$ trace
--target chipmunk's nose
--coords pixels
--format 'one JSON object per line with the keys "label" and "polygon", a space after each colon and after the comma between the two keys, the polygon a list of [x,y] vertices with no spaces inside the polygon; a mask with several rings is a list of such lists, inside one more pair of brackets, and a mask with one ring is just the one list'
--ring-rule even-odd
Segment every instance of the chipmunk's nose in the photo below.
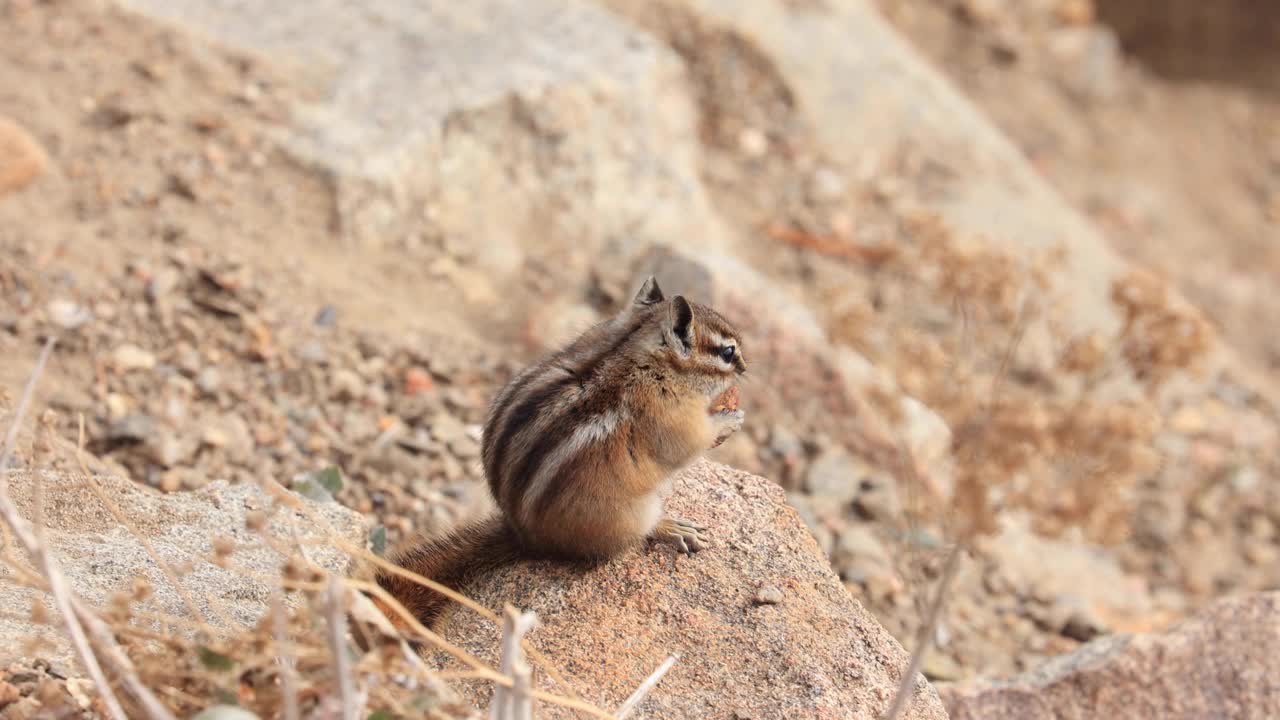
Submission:
{"label": "chipmunk's nose", "polygon": [[736,373],[740,375],[745,373],[747,368],[745,361],[740,353],[736,355],[734,364]]}

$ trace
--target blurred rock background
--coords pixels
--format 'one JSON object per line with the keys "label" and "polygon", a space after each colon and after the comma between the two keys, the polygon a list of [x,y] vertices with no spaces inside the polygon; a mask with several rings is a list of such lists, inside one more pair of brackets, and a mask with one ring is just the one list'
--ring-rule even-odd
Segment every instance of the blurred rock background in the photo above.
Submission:
{"label": "blurred rock background", "polygon": [[[416,530],[436,533],[489,508],[478,465],[479,427],[491,394],[526,361],[621,306],[646,273],[717,307],[744,326],[752,373],[741,394],[748,427],[709,456],[778,482],[850,592],[909,650],[945,547],[972,529],[981,537],[964,561],[924,673],[938,682],[1009,676],[1111,632],[1160,630],[1220,597],[1280,587],[1280,493],[1276,481],[1280,243],[1279,10],[1244,1],[1217,5],[1106,0],[674,0],[667,2],[316,3],[287,12],[267,2],[10,0],[0,5],[0,367],[0,385],[14,398],[44,335],[62,338],[40,392],[72,443],[82,415],[94,465],[171,493],[194,491],[215,480],[281,479],[336,464],[349,479],[338,500],[386,527],[391,543]],[[40,459],[27,441],[22,462],[74,467],[66,455]]]}

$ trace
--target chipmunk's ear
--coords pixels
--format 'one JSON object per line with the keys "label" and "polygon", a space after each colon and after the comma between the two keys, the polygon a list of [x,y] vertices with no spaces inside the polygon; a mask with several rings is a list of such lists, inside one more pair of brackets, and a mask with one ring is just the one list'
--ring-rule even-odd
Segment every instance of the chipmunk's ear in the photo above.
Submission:
{"label": "chipmunk's ear", "polygon": [[693,309],[683,296],[678,295],[671,298],[670,306],[664,327],[664,336],[667,341],[668,345],[683,355],[687,355],[691,352],[693,344]]}
{"label": "chipmunk's ear", "polygon": [[665,298],[654,276],[649,275],[633,299],[633,305],[638,306],[647,306],[662,302]]}

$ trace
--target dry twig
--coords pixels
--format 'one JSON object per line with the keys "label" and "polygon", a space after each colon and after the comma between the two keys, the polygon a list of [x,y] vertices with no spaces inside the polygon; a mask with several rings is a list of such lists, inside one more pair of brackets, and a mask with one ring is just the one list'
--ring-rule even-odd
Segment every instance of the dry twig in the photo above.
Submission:
{"label": "dry twig", "polygon": [[507,606],[504,611],[500,672],[513,680],[511,689],[496,684],[491,704],[490,715],[491,720],[531,720],[533,715],[532,672],[524,658],[522,650],[523,637],[538,623],[534,613],[517,613],[514,608]]}
{"label": "dry twig", "polygon": [[664,661],[633,693],[620,707],[615,716],[620,720],[627,718],[652,690],[678,659],[678,654],[673,654]]}
{"label": "dry twig", "polygon": [[764,230],[771,238],[784,242],[796,247],[832,257],[872,265],[879,265],[893,258],[899,253],[894,246],[872,246],[860,245],[834,235],[820,235],[772,221],[764,226]]}

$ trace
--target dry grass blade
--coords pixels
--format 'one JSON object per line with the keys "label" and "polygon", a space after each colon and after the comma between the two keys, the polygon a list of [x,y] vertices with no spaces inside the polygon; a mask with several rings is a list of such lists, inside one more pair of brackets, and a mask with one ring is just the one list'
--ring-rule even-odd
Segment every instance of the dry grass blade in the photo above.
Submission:
{"label": "dry grass blade", "polygon": [[[387,571],[432,589],[443,588],[446,595],[462,597],[465,601],[464,605],[486,618],[498,623],[498,616],[490,610],[444,586],[389,562],[361,548],[355,546],[339,538],[335,538],[335,544],[345,552],[365,560]],[[607,713],[593,707],[582,699],[548,659],[525,641],[523,648],[569,695],[565,703],[557,696],[534,691],[540,699],[567,706],[602,717],[610,717]],[[421,629],[415,624],[413,629],[421,635],[465,662],[476,667],[471,661],[457,654],[463,651],[447,643],[433,633]],[[389,602],[391,596],[382,592],[380,586],[370,585],[366,588],[371,592],[376,592],[384,602]],[[404,620],[408,610],[401,608],[396,611]]]}
{"label": "dry grass blade", "polygon": [[[43,347],[31,374],[22,392],[11,423],[6,433],[3,446],[0,450],[0,471],[7,469],[9,458],[15,444],[17,436],[26,413],[36,385],[56,341],[54,337],[50,337]],[[0,474],[0,489],[7,489],[3,474]]]}
{"label": "dry grass blade", "polygon": [[[165,575],[194,619],[208,635],[212,636],[214,632],[192,597],[188,593],[175,572],[158,554],[151,543],[106,494],[101,485],[90,473],[85,459],[83,449],[85,440],[84,417],[82,413],[79,417],[79,437],[76,452],[76,459],[89,487],[101,503],[113,516],[143,547],[149,557]],[[218,608],[224,622],[229,627],[234,626],[234,622],[225,612]]]}
{"label": "dry grass blade", "polygon": [[[41,568],[53,596],[55,606],[65,621],[72,644],[98,690],[101,699],[111,717],[123,720],[128,717],[113,692],[93,648],[94,643],[111,663],[131,694],[151,720],[176,720],[137,677],[127,659],[119,649],[109,629],[74,596],[54,557],[40,541],[36,530],[22,517],[9,495],[5,474],[0,471],[0,511],[16,537]],[[20,427],[36,385],[55,343],[51,337],[45,344],[23,392],[0,454],[0,468],[6,468]]]}
{"label": "dry grass blade", "polygon": [[284,720],[300,720],[295,662],[291,644],[287,636],[287,620],[285,613],[282,587],[277,586],[273,593],[271,604],[273,634],[276,646],[277,660],[281,666],[282,711]]}
{"label": "dry grass blade", "polygon": [[883,720],[895,720],[905,708],[908,700],[914,693],[917,678],[942,616],[943,608],[958,568],[962,545],[956,543],[948,554],[942,575],[938,583],[927,617],[920,627],[916,639],[916,646],[892,703],[883,716]]}
{"label": "dry grass blade", "polygon": [[56,607],[63,618],[70,638],[82,663],[97,687],[108,712],[114,717],[124,719],[124,711],[111,689],[74,611],[69,598],[69,590],[51,555],[47,551],[36,529],[23,521],[8,495],[7,482],[3,472],[8,466],[9,458],[36,384],[55,342],[51,337],[44,346],[20,399],[0,453],[0,509],[18,539],[26,548],[47,579]]}
{"label": "dry grass blade", "polygon": [[[497,614],[454,590],[434,581],[407,571],[371,553],[344,540],[338,534],[330,534],[335,545],[345,552],[373,563],[382,569],[405,577],[433,590],[476,612],[497,624],[501,622]],[[261,478],[260,483],[274,498],[289,507],[303,513],[308,519],[329,530],[326,523],[299,498],[277,482],[269,478]]]}
{"label": "dry grass blade", "polygon": [[358,695],[351,662],[345,639],[345,634],[347,626],[344,599],[345,588],[339,576],[331,575],[328,582],[327,593],[328,606],[327,610],[328,638],[336,677],[338,693],[341,703],[343,720],[358,720],[362,703]]}
{"label": "dry grass blade", "polygon": [[[405,569],[343,539],[329,524],[302,501],[272,479],[260,478],[261,486],[276,499],[287,506],[300,512],[311,522],[313,527],[321,529],[334,546],[353,557],[358,558],[379,568],[441,593],[498,625],[502,623],[496,613],[465,596],[443,585]],[[569,696],[566,703],[561,703],[558,696],[547,694],[538,698],[570,707],[602,717],[610,717],[607,713],[592,706],[581,698],[550,661],[526,642],[523,648]],[[448,644],[413,621],[412,628],[426,639],[481,672],[492,672],[472,658],[459,655],[460,649]],[[379,588],[369,587],[368,591],[378,593],[381,600],[390,601],[390,597]],[[395,602],[396,613],[408,622],[407,612]]]}
{"label": "dry grass blade", "polygon": [[678,654],[673,654],[664,661],[633,693],[621,706],[616,715],[619,720],[623,720],[631,714],[670,669],[678,659]]}
{"label": "dry grass blade", "polygon": [[[471,667],[480,678],[508,687],[513,684],[511,679],[489,667],[477,658],[458,647],[426,628],[397,600],[377,584],[360,581],[348,580],[347,584],[352,588],[373,594],[388,607],[419,637],[444,650]],[[615,716],[582,700],[564,697],[535,689],[530,692],[535,699],[579,711],[591,716],[613,720]],[[304,588],[306,583],[294,583],[295,587]]]}
{"label": "dry grass blade", "polygon": [[134,699],[143,709],[148,720],[178,720],[175,716],[168,710],[134,672],[132,664],[115,641],[111,629],[76,598],[72,597],[72,602],[76,610],[77,616],[87,629],[100,651],[111,663]]}
{"label": "dry grass blade", "polygon": [[17,538],[36,562],[48,583],[56,608],[63,619],[70,639],[86,671],[95,684],[103,703],[112,717],[125,720],[126,716],[101,667],[72,604],[70,590],[53,557],[39,536],[39,531],[23,519],[8,494],[7,480],[4,475],[18,432],[26,413],[35,387],[55,343],[55,339],[51,337],[44,346],[21,396],[0,454],[0,509]]}

